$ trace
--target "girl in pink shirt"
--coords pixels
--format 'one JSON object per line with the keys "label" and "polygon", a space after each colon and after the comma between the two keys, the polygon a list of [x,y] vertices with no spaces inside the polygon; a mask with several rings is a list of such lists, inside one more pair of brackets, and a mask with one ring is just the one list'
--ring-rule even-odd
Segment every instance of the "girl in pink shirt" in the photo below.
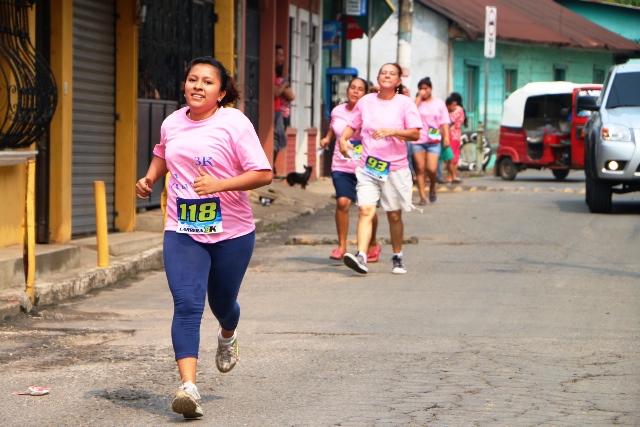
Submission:
{"label": "girl in pink shirt", "polygon": [[459,105],[454,96],[451,96],[446,99],[445,103],[449,112],[451,125],[450,126],[450,141],[453,154],[453,159],[446,162],[449,174],[447,182],[450,183],[460,183],[463,181],[457,177],[457,167],[459,159],[461,147],[461,140],[462,132],[461,127],[465,120],[465,113],[463,107]]}
{"label": "girl in pink shirt", "polygon": [[147,174],[136,183],[136,191],[139,198],[148,198],[152,184],[170,172],[168,184],[168,212],[164,238],[164,261],[167,278],[174,302],[174,314],[171,331],[173,345],[182,383],[172,402],[172,409],[186,418],[202,417],[203,413],[196,385],[196,374],[201,321],[207,294],[211,309],[219,324],[216,366],[222,372],[229,372],[238,360],[236,329],[241,311],[236,298],[255,245],[255,227],[246,191],[269,184],[273,176],[269,163],[251,123],[239,110],[223,107],[236,101],[239,95],[234,82],[223,65],[212,57],[201,57],[191,61],[186,72],[185,95],[188,106],[173,113],[163,121],[160,143],[155,146],[153,158]]}
{"label": "girl in pink shirt", "polygon": [[[336,208],[335,219],[339,242],[338,248],[333,250],[330,256],[331,259],[342,260],[346,250],[349,219],[349,210],[351,203],[357,201],[356,192],[356,185],[357,181],[355,172],[362,149],[360,132],[358,129],[349,140],[354,147],[351,160],[341,155],[339,142],[335,144],[332,161],[332,178],[336,194]],[[336,136],[340,136],[347,125],[352,120],[353,110],[358,100],[368,92],[368,85],[363,79],[356,77],[350,81],[347,91],[347,103],[340,104],[332,110],[330,128],[326,136],[320,140],[320,147],[325,149]],[[378,262],[381,247],[376,243],[376,235],[378,218],[376,213],[372,220],[372,233],[367,254],[368,262]]]}
{"label": "girl in pink shirt", "polygon": [[353,110],[353,116],[340,137],[340,151],[343,156],[351,158],[350,151],[354,148],[350,140],[357,129],[361,129],[362,145],[362,153],[356,170],[359,217],[357,234],[358,250],[356,254],[345,254],[343,260],[347,266],[362,274],[368,273],[366,250],[372,234],[372,221],[378,201],[388,215],[393,252],[392,262],[392,273],[399,274],[406,273],[406,268],[403,261],[402,246],[403,233],[402,210],[411,211],[412,181],[407,158],[407,149],[405,141],[413,141],[418,139],[422,122],[416,106],[409,97],[399,94],[402,71],[398,64],[389,63],[382,66],[378,75],[379,92],[366,95],[359,100]]}
{"label": "girl in pink shirt", "polygon": [[412,145],[414,165],[420,198],[419,205],[426,205],[425,178],[425,171],[430,181],[429,199],[431,203],[436,202],[437,168],[441,149],[445,149],[450,146],[449,133],[449,113],[444,102],[432,96],[432,84],[429,77],[424,77],[418,84],[419,91],[415,100],[423,122],[419,140]]}

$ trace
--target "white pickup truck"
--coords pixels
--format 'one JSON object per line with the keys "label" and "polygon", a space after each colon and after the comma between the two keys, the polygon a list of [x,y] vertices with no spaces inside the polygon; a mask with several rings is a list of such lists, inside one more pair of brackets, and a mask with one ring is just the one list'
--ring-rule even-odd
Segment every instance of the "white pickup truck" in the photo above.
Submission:
{"label": "white pickup truck", "polygon": [[577,108],[593,111],[584,128],[585,143],[586,203],[592,213],[609,213],[612,207],[612,192],[617,194],[640,191],[640,63],[630,63],[612,66],[605,80],[600,97],[596,100],[585,98],[584,103],[579,103]]}

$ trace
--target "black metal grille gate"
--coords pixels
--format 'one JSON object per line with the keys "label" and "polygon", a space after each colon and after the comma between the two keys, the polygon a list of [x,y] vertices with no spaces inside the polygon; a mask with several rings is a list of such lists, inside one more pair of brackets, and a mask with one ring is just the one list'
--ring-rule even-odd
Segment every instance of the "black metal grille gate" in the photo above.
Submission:
{"label": "black metal grille gate", "polygon": [[[190,60],[197,57],[214,54],[214,26],[216,19],[213,0],[142,0],[139,16],[143,18],[139,33],[138,138],[137,163],[138,176],[144,176],[153,155],[153,146],[159,142],[160,127],[164,118],[181,106],[185,101],[183,96],[186,67]],[[149,199],[136,201],[138,208],[160,207],[160,196],[165,180],[160,180],[155,185]]]}
{"label": "black metal grille gate", "polygon": [[251,121],[256,131],[258,131],[259,111],[259,81],[260,59],[260,47],[259,43],[260,27],[260,13],[258,0],[246,0],[246,23],[245,28],[247,29],[245,37],[245,76],[243,92],[244,102],[244,113]]}
{"label": "black metal grille gate", "polygon": [[54,114],[57,102],[57,90],[54,78],[48,65],[42,56],[36,51],[29,38],[28,17],[28,8],[34,5],[35,0],[22,0],[8,1],[0,1],[0,150],[27,147],[38,140],[45,132]]}
{"label": "black metal grille gate", "polygon": [[214,30],[215,17],[213,0],[145,0],[143,6],[145,12],[139,35],[139,99],[161,99],[179,103],[185,101],[182,97],[182,85],[187,64],[193,58],[213,54]]}

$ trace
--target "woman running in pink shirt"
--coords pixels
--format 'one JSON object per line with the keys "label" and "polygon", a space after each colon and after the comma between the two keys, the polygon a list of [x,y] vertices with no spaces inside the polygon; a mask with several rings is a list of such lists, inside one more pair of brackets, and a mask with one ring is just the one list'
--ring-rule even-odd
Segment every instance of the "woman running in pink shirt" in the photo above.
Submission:
{"label": "woman running in pink shirt", "polygon": [[414,165],[420,198],[419,205],[426,205],[427,201],[425,189],[425,171],[430,181],[429,200],[432,204],[436,201],[437,175],[437,168],[441,150],[450,146],[449,131],[450,116],[445,104],[442,100],[432,96],[432,83],[429,77],[424,77],[418,84],[419,91],[416,97],[415,101],[422,119],[423,124],[418,141],[413,143],[412,148]]}
{"label": "woman running in pink shirt", "polygon": [[378,201],[387,214],[393,251],[392,261],[393,265],[392,273],[403,274],[407,271],[403,261],[402,246],[404,227],[402,220],[402,210],[410,211],[412,207],[412,179],[407,157],[408,153],[405,141],[414,141],[418,139],[422,122],[416,106],[411,99],[398,93],[401,83],[401,67],[393,62],[381,66],[377,80],[380,88],[380,92],[366,95],[357,102],[353,110],[354,114],[340,137],[340,152],[349,159],[354,148],[350,140],[357,129],[361,129],[362,153],[356,170],[359,217],[357,232],[358,251],[355,255],[347,253],[343,258],[345,265],[359,273],[364,274],[368,272],[366,252],[372,235],[372,223]]}
{"label": "woman running in pink shirt", "polygon": [[[332,178],[334,187],[336,191],[336,208],[335,219],[339,243],[338,248],[333,250],[330,256],[331,259],[342,260],[347,248],[347,238],[349,222],[349,209],[352,202],[357,202],[356,187],[357,181],[355,172],[362,149],[360,132],[358,129],[349,140],[354,147],[354,151],[351,159],[343,157],[340,151],[340,143],[336,141],[332,161]],[[347,102],[337,106],[332,110],[330,128],[325,137],[320,140],[320,148],[326,148],[333,139],[340,136],[354,114],[353,110],[358,100],[368,93],[368,85],[363,79],[356,77],[349,82],[347,93]],[[376,235],[378,220],[376,213],[372,220],[372,234],[367,253],[367,262],[378,262],[381,247],[376,243]]]}
{"label": "woman running in pink shirt", "polygon": [[200,325],[207,295],[210,307],[219,324],[216,366],[223,373],[231,371],[238,360],[238,349],[235,330],[239,321],[240,311],[237,298],[242,280],[252,255],[255,242],[255,226],[246,191],[271,183],[273,175],[267,158],[250,120],[237,109],[224,107],[235,102],[239,96],[235,83],[221,63],[210,56],[193,59],[188,66],[185,87],[186,107],[176,111],[165,119],[161,128],[161,139],[154,149],[154,155],[147,173],[136,185],[137,197],[148,198],[153,183],[162,178],[169,172],[167,217],[164,236],[164,262],[167,279],[174,303],[174,313],[171,331],[173,347],[182,383],[172,401],[172,409],[186,418],[202,417],[203,413],[196,385],[196,374],[200,336]]}

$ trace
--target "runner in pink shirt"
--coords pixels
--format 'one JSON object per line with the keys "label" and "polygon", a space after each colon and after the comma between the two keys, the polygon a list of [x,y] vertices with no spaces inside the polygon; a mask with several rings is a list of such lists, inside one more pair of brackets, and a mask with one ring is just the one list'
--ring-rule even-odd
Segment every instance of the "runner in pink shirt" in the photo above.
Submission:
{"label": "runner in pink shirt", "polygon": [[351,157],[350,151],[354,147],[349,141],[357,129],[361,129],[362,145],[362,152],[356,172],[359,213],[358,232],[358,251],[355,255],[346,253],[343,260],[347,266],[362,274],[368,273],[366,250],[372,231],[372,220],[378,201],[388,215],[393,252],[392,262],[392,273],[399,274],[407,273],[403,260],[402,247],[403,232],[402,211],[411,211],[412,180],[407,157],[408,153],[405,141],[414,141],[418,139],[422,122],[416,106],[411,99],[399,93],[402,72],[399,64],[389,63],[382,66],[378,75],[379,93],[369,94],[360,99],[353,109],[354,115],[340,137],[340,150],[343,156]]}
{"label": "runner in pink shirt", "polygon": [[[356,188],[357,181],[355,171],[362,148],[359,129],[353,135],[350,140],[354,148],[351,159],[344,157],[340,152],[340,146],[337,141],[333,150],[332,165],[332,178],[336,194],[336,208],[335,219],[339,243],[338,248],[333,250],[330,256],[331,259],[342,260],[347,248],[347,238],[349,222],[349,210],[351,203],[357,201]],[[320,140],[320,148],[326,148],[334,138],[339,137],[354,115],[353,110],[358,100],[368,92],[368,85],[363,79],[356,77],[350,81],[347,91],[347,102],[337,106],[332,110],[330,128],[325,137]],[[381,246],[376,243],[376,235],[378,218],[376,213],[372,220],[372,233],[367,254],[368,262],[378,262]]]}
{"label": "runner in pink shirt", "polygon": [[221,372],[230,372],[238,360],[238,350],[235,330],[239,321],[240,311],[237,296],[255,244],[255,227],[246,191],[269,184],[273,176],[269,163],[251,123],[239,110],[223,107],[235,102],[239,96],[235,83],[223,65],[212,57],[200,57],[188,64],[185,95],[188,106],[175,112],[164,120],[161,130],[161,140],[154,150],[154,156],[146,175],[135,184],[138,198],[147,198],[154,183],[170,172],[168,187],[168,213],[164,236],[164,264],[169,286],[174,302],[174,314],[171,331],[173,346],[182,383],[172,401],[172,409],[186,418],[195,418],[204,416],[196,383],[196,375],[201,321],[207,294],[210,308],[219,323],[216,365]]}
{"label": "runner in pink shirt", "polygon": [[449,113],[444,102],[432,96],[432,83],[429,77],[424,77],[418,84],[419,91],[416,97],[415,101],[421,116],[423,124],[418,141],[414,142],[411,146],[414,165],[420,198],[419,205],[426,205],[425,178],[425,171],[430,181],[429,201],[433,204],[436,200],[437,170],[441,149],[445,149],[450,146],[449,133]]}

